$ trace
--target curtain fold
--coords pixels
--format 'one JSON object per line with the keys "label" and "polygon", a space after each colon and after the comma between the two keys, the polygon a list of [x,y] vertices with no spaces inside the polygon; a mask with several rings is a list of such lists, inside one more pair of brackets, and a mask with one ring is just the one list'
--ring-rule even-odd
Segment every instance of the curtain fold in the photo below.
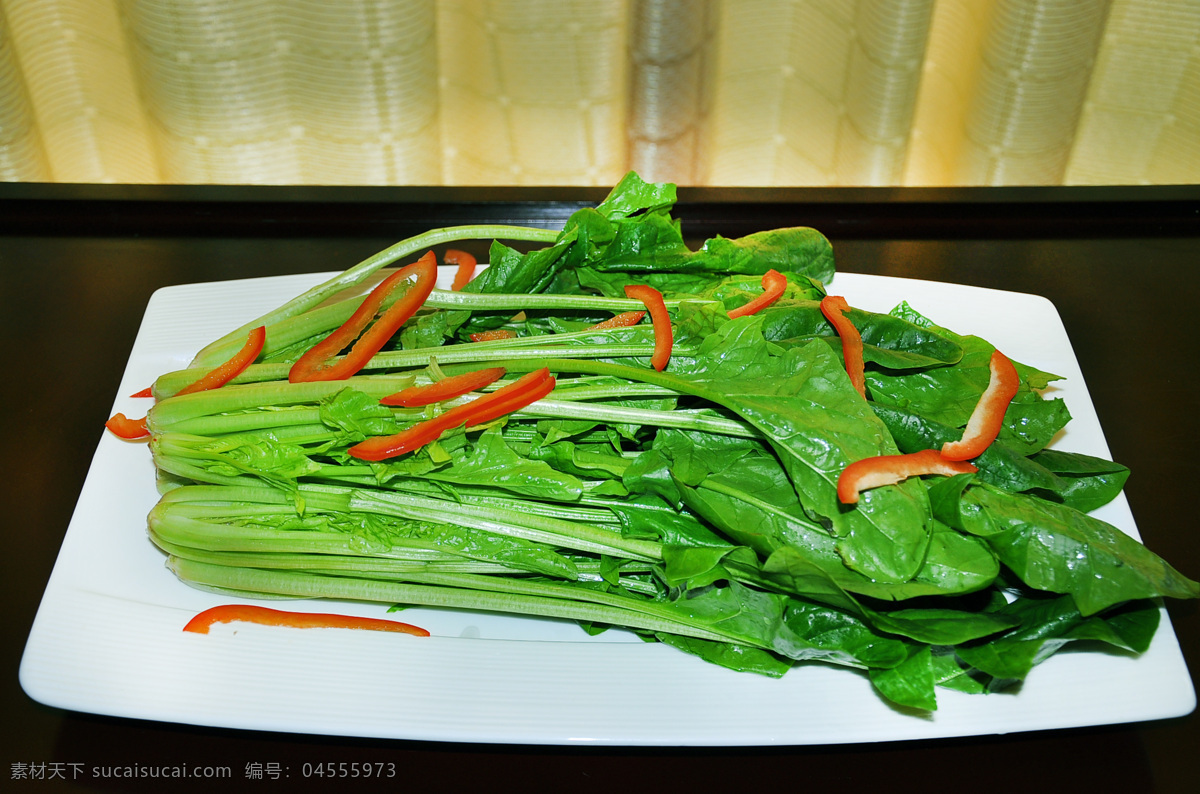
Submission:
{"label": "curtain fold", "polygon": [[754,0],[726,4],[721,26],[709,182],[715,184],[893,185],[901,183],[934,2],[930,0]]}
{"label": "curtain fold", "polygon": [[1190,0],[391,0],[0,0],[0,180],[141,183],[483,185],[609,185],[632,167],[652,180],[721,186],[1163,184],[1200,183],[1200,3]]}
{"label": "curtain fold", "polygon": [[717,12],[719,7],[717,0],[635,0],[629,24],[629,58],[631,74],[627,124],[628,165],[646,179],[688,185],[702,184],[706,173],[707,121],[712,109],[712,81],[714,74]]}

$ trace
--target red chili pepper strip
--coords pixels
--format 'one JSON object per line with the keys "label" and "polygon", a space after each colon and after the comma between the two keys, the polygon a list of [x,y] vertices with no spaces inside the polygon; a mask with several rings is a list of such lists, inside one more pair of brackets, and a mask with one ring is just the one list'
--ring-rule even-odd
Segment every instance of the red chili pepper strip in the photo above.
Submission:
{"label": "red chili pepper strip", "polygon": [[531,404],[550,394],[556,386],[556,380],[552,377],[547,377],[535,385],[531,390],[517,393],[502,401],[491,404],[472,414],[466,422],[465,427],[470,428],[485,423],[514,412]]}
{"label": "red chili pepper strip", "polygon": [[494,367],[464,373],[446,378],[435,383],[407,388],[379,400],[383,405],[409,407],[419,407],[455,398],[487,386],[504,376],[506,371],[505,367]]}
{"label": "red chili pepper strip", "polygon": [[220,388],[238,375],[257,359],[265,344],[266,335],[265,326],[258,326],[250,331],[246,342],[241,349],[228,360],[215,368],[193,383],[179,390],[175,396]]}
{"label": "red chili pepper strip", "polygon": [[668,311],[661,292],[647,285],[627,285],[624,290],[626,297],[639,300],[644,304],[650,315],[654,330],[655,340],[655,349],[651,358],[651,366],[658,371],[662,371],[668,364],[673,346],[673,332]]}
{"label": "red chili pepper strip", "polygon": [[638,324],[647,313],[644,311],[629,311],[618,315],[584,329],[586,331],[611,329],[616,328],[630,327]]}
{"label": "red chili pepper strip", "polygon": [[742,306],[728,312],[730,319],[754,314],[775,302],[785,291],[787,284],[786,276],[771,268],[762,278],[763,293]]}
{"label": "red chili pepper strip", "polygon": [[472,342],[483,342],[517,338],[517,334],[514,330],[501,328],[499,329],[493,329],[481,332],[473,333],[469,337]]}
{"label": "red chili pepper strip", "polygon": [[936,450],[930,449],[908,454],[879,456],[862,459],[847,466],[838,478],[837,495],[841,503],[852,504],[857,502],[861,491],[885,485],[896,484],[909,477],[928,474],[952,475],[977,472],[977,468],[969,463],[947,460]]}
{"label": "red chili pepper strip", "polygon": [[139,391],[129,396],[135,398],[149,398],[153,397],[152,387],[147,387]]}
{"label": "red chili pepper strip", "polygon": [[147,427],[145,417],[135,420],[127,418],[123,413],[118,412],[104,423],[106,428],[115,435],[126,440],[135,440],[148,437],[150,434]]}
{"label": "red chili pepper strip", "polygon": [[863,353],[861,336],[858,330],[843,314],[850,308],[843,296],[826,296],[820,303],[822,313],[833,326],[842,342],[843,354],[846,369],[852,384],[859,393],[865,397],[865,383]]}
{"label": "red chili pepper strip", "polygon": [[444,254],[443,259],[448,264],[457,265],[456,273],[451,287],[451,291],[459,291],[469,283],[474,274],[477,264],[476,258],[469,253],[454,249],[449,249]]}
{"label": "red chili pepper strip", "polygon": [[[546,367],[527,374],[510,384],[470,402],[453,408],[438,416],[415,424],[395,434],[369,438],[349,448],[348,453],[358,459],[377,462],[409,452],[434,441],[444,432],[470,421],[479,415],[483,415],[499,404],[511,405],[521,396],[538,394],[545,381],[552,380]],[[526,404],[541,397],[533,397]],[[510,408],[504,414],[517,409]]]}
{"label": "red chili pepper strip", "polygon": [[945,443],[941,450],[942,456],[950,460],[959,461],[973,459],[983,453],[999,434],[1007,408],[1020,387],[1020,377],[1010,360],[997,349],[992,355],[989,363],[990,371],[989,384],[973,410],[960,440]]}
{"label": "red chili pepper strip", "polygon": [[[369,293],[354,313],[345,323],[303,354],[289,370],[289,382],[331,381],[349,378],[363,368],[404,323],[421,307],[436,283],[437,271],[436,257],[431,250],[417,261],[395,272]],[[415,273],[417,277],[416,283],[372,324],[371,322],[392,290]],[[330,361],[353,341],[353,347],[341,360]]]}
{"label": "red chili pepper strip", "polygon": [[197,614],[184,626],[184,631],[203,634],[208,634],[212,625],[234,622],[245,622],[265,625],[298,628],[338,628],[370,630],[403,633],[418,636],[430,636],[429,632],[422,628],[401,622],[383,619],[357,617],[333,614],[291,612],[250,605],[231,604],[214,607]]}
{"label": "red chili pepper strip", "polygon": [[414,451],[438,440],[442,434],[455,426],[452,417],[447,420],[445,413],[438,417],[415,424],[398,433],[387,436],[372,437],[349,448],[347,454],[358,459],[373,462],[379,462]]}

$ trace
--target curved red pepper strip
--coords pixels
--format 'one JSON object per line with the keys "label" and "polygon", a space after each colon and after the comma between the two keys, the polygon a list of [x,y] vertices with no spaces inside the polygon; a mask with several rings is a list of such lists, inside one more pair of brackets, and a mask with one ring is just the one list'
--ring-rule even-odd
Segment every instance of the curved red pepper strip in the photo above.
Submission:
{"label": "curved red pepper strip", "polygon": [[989,384],[973,410],[960,440],[945,443],[941,450],[942,456],[950,460],[959,461],[972,459],[979,456],[996,438],[1001,430],[1005,413],[1020,385],[1020,378],[1011,361],[997,349],[992,355],[989,363],[990,373]]}
{"label": "curved red pepper strip", "polygon": [[135,393],[130,395],[131,398],[149,398],[153,397],[152,387],[147,387]]}
{"label": "curved red pepper strip", "polygon": [[176,396],[219,388],[237,376],[256,360],[265,345],[266,331],[264,326],[258,326],[249,332],[246,343],[234,356],[193,383],[179,390]]}
{"label": "curved red pepper strip", "polygon": [[476,258],[469,253],[455,249],[449,249],[444,254],[443,259],[447,264],[458,265],[451,288],[452,291],[459,291],[469,283],[474,274],[477,264]]}
{"label": "curved red pepper strip", "polygon": [[736,318],[751,315],[769,306],[781,297],[787,286],[786,276],[771,268],[762,277],[761,281],[764,291],[757,297],[742,306],[728,312],[729,318]]}
{"label": "curved red pepper strip", "polygon": [[847,373],[853,386],[865,398],[865,382],[863,352],[861,336],[858,330],[843,314],[850,308],[843,296],[827,296],[820,303],[821,312],[833,326],[842,342],[843,356]]}
{"label": "curved red pepper strip", "polygon": [[602,330],[617,328],[630,327],[638,324],[647,313],[644,311],[636,311],[636,310],[618,314],[613,317],[584,329],[585,331]]}
{"label": "curved red pepper strip", "polygon": [[[344,324],[303,354],[290,369],[288,378],[290,382],[329,381],[346,379],[361,370],[407,320],[421,307],[436,283],[437,271],[436,257],[431,250],[417,261],[395,272],[370,292],[354,313]],[[372,324],[371,322],[392,290],[415,273],[417,277],[416,283]],[[345,357],[329,362],[352,342],[353,346]]]}
{"label": "curved red pepper strip", "polygon": [[947,460],[936,450],[930,449],[908,454],[877,456],[856,461],[845,468],[839,477],[837,485],[837,496],[842,503],[852,504],[857,502],[861,491],[885,485],[895,484],[910,477],[928,474],[951,475],[977,472],[977,468],[969,463]]}
{"label": "curved red pepper strip", "polygon": [[[467,422],[501,404],[509,405],[518,402],[517,398],[538,395],[546,380],[552,380],[546,367],[527,374],[510,384],[470,402],[453,408],[438,416],[415,424],[395,434],[369,438],[349,448],[348,455],[363,460],[377,462],[409,452],[434,441],[444,432]],[[523,404],[528,404],[544,395],[533,397]],[[510,408],[499,415],[513,411],[516,407]]]}
{"label": "curved red pepper strip", "polygon": [[493,367],[464,373],[446,378],[435,383],[407,388],[381,399],[381,404],[390,406],[419,407],[455,398],[487,386],[504,376],[506,371],[505,367]]}
{"label": "curved red pepper strip", "polygon": [[517,338],[517,333],[510,329],[502,329],[493,329],[481,332],[470,334],[469,338],[473,342],[483,342]]}
{"label": "curved red pepper strip", "polygon": [[115,435],[126,440],[134,440],[149,437],[150,433],[147,427],[145,417],[135,420],[127,418],[123,413],[118,412],[104,423],[106,428]]}
{"label": "curved red pepper strip", "polygon": [[661,292],[647,285],[627,285],[624,289],[626,297],[641,301],[649,312],[653,326],[655,338],[655,348],[651,358],[651,366],[658,371],[663,371],[669,362],[673,346],[673,331],[668,311]]}
{"label": "curved red pepper strip", "polygon": [[300,628],[335,628],[358,629],[403,633],[418,636],[430,636],[429,632],[422,628],[397,621],[321,613],[305,613],[285,611],[250,605],[231,604],[214,607],[197,614],[184,626],[183,631],[204,634],[208,634],[212,625],[233,622],[246,622],[264,625]]}

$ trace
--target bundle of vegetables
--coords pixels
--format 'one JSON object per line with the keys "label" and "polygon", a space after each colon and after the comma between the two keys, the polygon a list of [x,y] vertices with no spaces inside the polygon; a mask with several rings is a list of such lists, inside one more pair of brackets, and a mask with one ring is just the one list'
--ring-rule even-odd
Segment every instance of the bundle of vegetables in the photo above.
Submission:
{"label": "bundle of vegetables", "polygon": [[[1040,394],[1055,376],[1007,359],[983,339],[957,335],[901,304],[888,315],[858,310],[824,291],[834,264],[828,240],[810,228],[780,229],[688,249],[672,216],[674,186],[645,183],[630,173],[598,207],[578,211],[561,232],[505,227],[444,228],[400,243],[207,347],[187,370],[161,376],[145,424],[113,429],[148,436],[164,496],[148,518],[151,536],[184,582],[240,597],[334,598],[495,611],[576,620],[591,632],[619,626],[731,668],[779,677],[800,661],[863,669],[884,698],[911,708],[934,709],[936,686],[979,693],[1002,688],[1072,640],[1096,641],[1136,653],[1146,648],[1158,622],[1158,597],[1196,598],[1200,587],[1125,534],[1087,514],[1119,493],[1128,473],[1120,464],[1045,448],[1070,417],[1062,402]],[[331,301],[389,264],[468,237],[490,239],[489,266],[467,283],[474,260],[458,252],[447,257],[462,269],[454,290],[433,289],[436,261],[427,253],[363,296]],[[535,243],[524,253],[498,240]]]}

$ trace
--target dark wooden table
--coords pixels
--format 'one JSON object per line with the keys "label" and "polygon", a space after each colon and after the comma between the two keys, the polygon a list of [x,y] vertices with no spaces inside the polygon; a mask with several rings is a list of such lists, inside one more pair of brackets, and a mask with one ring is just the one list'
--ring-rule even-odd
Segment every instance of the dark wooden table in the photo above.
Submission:
{"label": "dark wooden table", "polygon": [[[75,186],[0,184],[0,336],[6,373],[0,399],[4,443],[0,496],[3,555],[3,777],[6,790],[161,790],[160,783],[93,779],[87,771],[94,765],[175,764],[230,766],[234,777],[220,786],[262,790],[284,784],[245,776],[248,765],[354,762],[393,762],[404,777],[385,782],[393,790],[475,789],[513,784],[573,790],[715,790],[773,786],[814,790],[926,790],[950,786],[974,791],[1053,790],[1190,792],[1200,776],[1200,718],[1196,714],[1162,722],[938,741],[812,747],[645,749],[439,744],[216,730],[59,711],[33,702],[18,686],[17,669],[26,638],[151,292],[167,285],[309,271],[340,270],[405,236],[438,226],[469,222],[523,223],[557,227],[575,209],[604,195],[595,189],[379,189]],[[1193,578],[1200,577],[1200,531],[1195,494],[1200,493],[1200,375],[1196,319],[1200,311],[1200,187],[920,190],[683,190],[677,211],[690,241],[789,225],[813,225],[833,240],[840,271],[906,276],[1040,294],[1052,300],[1062,315],[1114,457],[1133,468],[1127,495],[1145,543]],[[1194,678],[1200,666],[1200,619],[1197,602],[1167,605]],[[66,781],[11,781],[20,764],[65,771]],[[368,781],[303,780],[291,775],[289,788],[369,787]]]}

